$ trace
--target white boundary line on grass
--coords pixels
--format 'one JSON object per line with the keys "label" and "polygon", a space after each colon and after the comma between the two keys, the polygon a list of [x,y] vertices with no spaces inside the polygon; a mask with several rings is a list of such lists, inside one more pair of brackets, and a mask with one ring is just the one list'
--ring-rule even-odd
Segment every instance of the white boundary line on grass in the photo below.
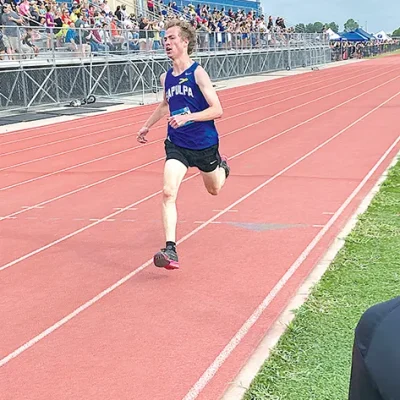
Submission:
{"label": "white boundary line on grass", "polygon": [[[343,212],[360,191],[383,162],[400,141],[400,135],[397,138],[372,168],[346,200],[314,238],[291,266],[273,288],[255,310],[230,341],[198,380],[192,387],[183,400],[195,400],[201,392],[245,336],[260,317],[265,310],[302,264]],[[358,123],[389,102],[399,95],[400,91],[355,121],[340,132],[332,137],[329,141]],[[291,169],[292,165],[286,168]]]}
{"label": "white boundary line on grass", "polygon": [[285,308],[280,314],[278,318],[273,324],[239,373],[219,400],[241,400],[249,388],[251,384],[263,365],[269,358],[271,352],[278,343],[281,337],[286,331],[289,324],[294,320],[295,316],[294,312],[300,308],[307,300],[313,288],[322,278],[337,255],[344,245],[347,237],[355,227],[358,221],[358,217],[364,213],[368,208],[381,186],[387,178],[389,170],[400,161],[400,152],[398,152],[373,187],[362,201],[355,212],[337,236],[322,258],[313,269]]}

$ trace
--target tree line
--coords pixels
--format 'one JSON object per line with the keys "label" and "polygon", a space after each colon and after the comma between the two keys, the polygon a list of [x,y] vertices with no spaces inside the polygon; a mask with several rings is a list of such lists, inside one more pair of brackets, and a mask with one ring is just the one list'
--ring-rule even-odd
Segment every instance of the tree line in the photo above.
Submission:
{"label": "tree line", "polygon": [[396,29],[394,32],[393,30],[392,36],[399,37],[400,37],[400,28]]}
{"label": "tree line", "polygon": [[[296,33],[320,33],[329,28],[336,33],[340,32],[339,31],[339,25],[334,22],[327,23],[317,22],[312,23],[307,23],[309,24],[300,23],[295,26]],[[359,24],[353,19],[348,19],[344,25],[344,31],[348,32],[359,28]]]}

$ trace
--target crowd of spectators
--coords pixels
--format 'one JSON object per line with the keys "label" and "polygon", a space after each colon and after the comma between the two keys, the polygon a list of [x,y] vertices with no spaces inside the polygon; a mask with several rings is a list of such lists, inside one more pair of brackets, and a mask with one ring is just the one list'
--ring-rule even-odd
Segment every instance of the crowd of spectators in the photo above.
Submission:
{"label": "crowd of spectators", "polygon": [[[285,42],[285,34],[294,34],[294,28],[286,26],[285,20],[281,17],[266,17],[255,10],[226,9],[201,3],[190,4],[183,7],[177,6],[176,2],[165,3],[161,0],[147,0],[146,9],[138,8],[129,13],[125,4],[118,5],[115,10],[111,9],[107,0],[73,0],[73,3],[63,3],[52,0],[0,0],[0,42],[0,59],[35,58],[40,53],[68,52],[68,57],[74,54],[84,56],[90,53],[94,55],[110,52],[118,53],[143,51],[152,52],[162,51],[162,41],[165,31],[165,22],[171,18],[181,18],[190,21],[197,32],[197,50],[201,51],[225,49],[234,50],[272,45],[277,41]],[[380,52],[383,48],[382,43],[368,43],[331,43],[333,59],[342,59],[359,57]]]}
{"label": "crowd of spectators", "polygon": [[331,41],[330,45],[331,49],[331,55],[332,61],[339,61],[351,59],[359,59],[377,56],[384,53],[395,51],[400,49],[400,40],[396,39],[388,39],[384,40],[373,40],[361,42],[337,41]]}
{"label": "crowd of spectators", "polygon": [[272,16],[266,18],[255,10],[237,10],[212,7],[206,4],[189,5],[181,8],[174,2],[166,4],[161,1],[147,0],[147,9],[129,13],[125,4],[119,5],[112,11],[106,0],[74,0],[72,4],[57,2],[53,0],[0,0],[0,23],[3,27],[0,31],[0,58],[16,59],[21,58],[35,58],[40,52],[53,51],[70,51],[85,55],[90,53],[127,51],[157,51],[162,49],[162,39],[166,20],[176,17],[189,20],[198,32],[198,50],[209,50],[246,48],[259,45],[265,34],[272,32],[277,33],[293,32],[293,28],[287,28],[284,19],[279,17],[274,20]]}
{"label": "crowd of spectators", "polygon": [[278,34],[294,32],[294,28],[287,28],[283,18],[277,17],[275,21],[272,16],[266,18],[255,10],[237,10],[213,7],[212,10],[209,5],[196,4],[184,7],[182,11],[183,15],[190,21],[197,31],[199,41],[198,46],[200,50],[220,48],[229,49],[239,49],[255,47],[260,47],[268,42],[268,34],[274,33]]}

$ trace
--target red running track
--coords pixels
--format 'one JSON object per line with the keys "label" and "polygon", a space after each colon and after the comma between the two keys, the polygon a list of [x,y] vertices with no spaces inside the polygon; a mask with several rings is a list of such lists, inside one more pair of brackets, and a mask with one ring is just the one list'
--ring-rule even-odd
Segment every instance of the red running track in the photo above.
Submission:
{"label": "red running track", "polygon": [[154,107],[146,107],[1,135],[0,240],[0,383],[3,399],[196,399],[219,399],[274,321],[400,148],[396,122],[396,110],[400,105],[400,57],[390,57],[220,92],[226,114],[217,124],[221,134],[221,150],[231,158],[232,174],[219,197],[208,196],[195,169],[191,171],[181,188],[179,200],[179,249],[182,271],[169,272],[152,267],[151,256],[164,243],[160,215],[160,191],[162,178],[164,122],[151,132],[152,143],[139,147],[135,142],[136,130]]}

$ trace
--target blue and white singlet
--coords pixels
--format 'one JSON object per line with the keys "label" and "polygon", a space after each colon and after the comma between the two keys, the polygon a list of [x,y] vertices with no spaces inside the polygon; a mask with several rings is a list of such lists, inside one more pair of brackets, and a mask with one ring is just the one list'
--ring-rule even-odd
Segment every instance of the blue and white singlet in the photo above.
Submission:
{"label": "blue and white singlet", "polygon": [[[196,82],[194,73],[199,64],[195,61],[188,69],[178,76],[174,76],[172,68],[167,72],[164,85],[167,101],[169,105],[171,115],[200,112],[208,108],[209,105]],[[203,121],[199,122],[190,122],[176,129],[168,125],[168,140],[178,146],[193,150],[201,150],[212,146],[218,144],[219,140],[218,133],[215,126],[214,121]]]}

